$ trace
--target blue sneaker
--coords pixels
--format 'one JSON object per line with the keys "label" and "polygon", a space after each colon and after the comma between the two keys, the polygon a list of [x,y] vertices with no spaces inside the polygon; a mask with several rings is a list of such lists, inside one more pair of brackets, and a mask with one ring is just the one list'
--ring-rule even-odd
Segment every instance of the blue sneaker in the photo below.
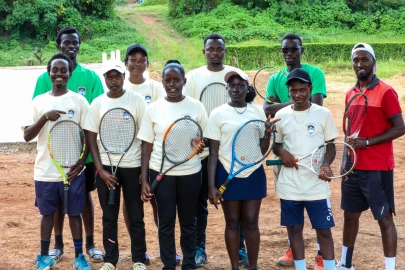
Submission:
{"label": "blue sneaker", "polygon": [[37,263],[37,270],[48,270],[56,264],[56,262],[52,257],[48,255],[42,256],[39,254],[38,253],[36,261],[34,261],[34,264]]}
{"label": "blue sneaker", "polygon": [[88,263],[84,255],[80,253],[78,257],[74,259],[73,269],[78,270],[92,270],[91,266]]}
{"label": "blue sneaker", "polygon": [[239,265],[244,268],[249,269],[249,266],[248,255],[245,248],[241,248],[239,251]]}
{"label": "blue sneaker", "polygon": [[206,265],[208,262],[208,260],[207,255],[205,251],[202,247],[198,247],[196,251],[195,261],[196,263],[196,267],[203,267],[205,263]]}

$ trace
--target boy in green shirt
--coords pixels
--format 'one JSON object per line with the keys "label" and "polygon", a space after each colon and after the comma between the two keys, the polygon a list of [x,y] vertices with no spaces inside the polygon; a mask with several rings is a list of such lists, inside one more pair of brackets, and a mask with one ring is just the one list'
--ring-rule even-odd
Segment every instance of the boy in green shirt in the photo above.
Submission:
{"label": "boy in green shirt", "polygon": [[[73,71],[67,85],[67,89],[80,94],[86,98],[89,104],[97,97],[103,94],[104,90],[100,78],[95,72],[85,68],[77,62],[77,55],[79,51],[81,42],[79,33],[75,28],[68,26],[61,29],[58,33],[56,39],[56,46],[60,53],[64,54],[70,58],[73,64]],[[84,209],[82,215],[86,236],[86,250],[90,258],[94,262],[103,262],[103,254],[100,249],[96,248],[94,244],[94,208],[92,198],[90,192],[95,189],[95,168],[90,154],[86,161],[85,177],[86,199],[86,204]],[[55,261],[59,261],[63,253],[63,239],[62,235],[64,220],[64,215],[60,206],[55,214],[54,233],[55,231],[55,244],[54,249],[50,250],[49,254]],[[33,98],[39,95],[50,91],[52,87],[51,81],[47,72],[45,72],[38,78],[34,92]]]}

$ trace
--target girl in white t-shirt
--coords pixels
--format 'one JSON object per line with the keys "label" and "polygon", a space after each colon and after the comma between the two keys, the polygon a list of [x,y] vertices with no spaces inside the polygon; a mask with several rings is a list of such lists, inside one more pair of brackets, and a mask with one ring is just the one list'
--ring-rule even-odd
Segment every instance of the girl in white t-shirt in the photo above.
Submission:
{"label": "girl in white t-shirt", "polygon": [[[201,162],[199,156],[195,156],[190,160],[174,168],[166,174],[156,189],[154,194],[158,207],[160,256],[165,269],[176,269],[176,256],[174,232],[177,208],[180,223],[181,237],[180,241],[183,254],[182,269],[195,269],[196,237],[196,225],[195,221],[197,200],[201,183]],[[184,96],[181,91],[186,83],[184,68],[179,63],[170,63],[163,68],[162,76],[163,84],[167,95],[148,106],[137,137],[142,140],[142,171],[141,175],[142,183],[142,198],[145,202],[151,199],[149,179],[154,180],[159,173],[162,160],[162,148],[163,136],[170,125],[176,120],[183,117],[189,117],[198,122],[203,130],[206,125],[207,117],[206,112],[201,102],[192,98]],[[163,171],[170,167],[170,162],[166,161],[164,165]]]}
{"label": "girl in white t-shirt", "polygon": [[222,197],[218,189],[229,175],[232,158],[232,141],[238,129],[247,121],[257,119],[266,121],[266,117],[263,111],[250,103],[254,98],[256,94],[254,89],[249,84],[249,79],[247,75],[240,71],[230,71],[224,76],[227,83],[227,88],[231,101],[213,110],[210,115],[204,136],[209,139],[210,153],[209,152],[208,171],[209,199],[211,204],[217,205],[216,197],[220,197],[226,223],[225,238],[228,254],[230,258],[232,269],[239,269],[239,232],[241,224],[244,229],[246,237],[246,244],[249,249],[248,257],[250,269],[256,269],[260,242],[260,233],[258,227],[258,219],[262,198],[266,197],[267,193],[266,175],[263,166],[259,164],[245,170],[236,176],[229,184],[225,192]]}

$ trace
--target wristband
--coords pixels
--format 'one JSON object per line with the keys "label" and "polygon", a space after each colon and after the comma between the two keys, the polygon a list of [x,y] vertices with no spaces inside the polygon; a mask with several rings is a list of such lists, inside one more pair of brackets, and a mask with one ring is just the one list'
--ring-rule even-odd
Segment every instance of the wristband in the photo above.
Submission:
{"label": "wristband", "polygon": [[45,115],[47,120],[49,120],[47,113]]}
{"label": "wristband", "polygon": [[367,137],[366,140],[366,148],[369,148],[369,141]]}

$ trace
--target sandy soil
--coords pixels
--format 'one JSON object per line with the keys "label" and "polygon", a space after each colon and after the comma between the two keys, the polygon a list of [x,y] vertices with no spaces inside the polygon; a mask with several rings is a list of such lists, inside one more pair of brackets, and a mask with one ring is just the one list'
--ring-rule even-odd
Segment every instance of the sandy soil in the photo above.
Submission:
{"label": "sandy soil", "polygon": [[[28,152],[0,152],[0,187],[2,191],[0,195],[0,230],[4,233],[0,240],[0,256],[2,264],[2,269],[36,269],[32,263],[39,252],[39,230],[40,214],[34,205],[33,166],[36,153]],[[275,260],[285,252],[287,243],[286,230],[279,225],[279,201],[275,195],[271,168],[268,168],[268,196],[263,201],[260,215],[261,247],[259,258],[260,269],[295,269],[291,267],[276,266]],[[363,214],[353,260],[357,270],[384,269],[384,257],[378,224],[374,221],[369,211]],[[399,138],[395,143],[396,154],[395,187],[397,214],[395,220],[398,232],[398,258],[397,269],[405,269],[405,199],[400,195],[405,193],[405,172],[404,167],[405,160],[402,150],[405,146],[404,138]],[[229,260],[227,254],[223,235],[224,229],[224,221],[221,209],[217,210],[210,206],[210,211],[208,227],[207,251],[209,258],[209,262],[203,269],[230,269]],[[347,83],[332,82],[332,78],[327,78],[329,95],[325,102],[325,106],[332,110],[337,126],[341,129],[342,108],[344,93],[353,84]],[[331,198],[336,226],[333,230],[336,258],[340,258],[342,235],[343,213],[340,208],[340,180],[331,182],[332,198]],[[157,255],[157,231],[153,221],[151,205],[145,204],[145,220],[147,231],[147,243],[152,262],[148,269],[154,270],[161,269],[162,265]],[[129,238],[124,225],[123,218],[119,223],[121,259],[118,265],[118,269],[131,269]],[[308,269],[312,269],[316,248],[316,234],[311,228],[307,218],[304,233]],[[73,261],[74,252],[67,221],[65,225],[65,253],[63,259],[52,269],[71,269]],[[95,204],[95,241],[97,246],[102,248],[101,237],[101,217],[102,213],[98,203],[97,192],[92,193]],[[385,81],[394,86],[400,95],[401,104],[404,109],[405,79],[404,75],[398,75]],[[181,253],[178,244],[179,233],[177,227],[176,234],[177,249]],[[152,72],[150,76],[159,78],[161,74]],[[92,264],[94,269],[99,269],[102,264]]]}

